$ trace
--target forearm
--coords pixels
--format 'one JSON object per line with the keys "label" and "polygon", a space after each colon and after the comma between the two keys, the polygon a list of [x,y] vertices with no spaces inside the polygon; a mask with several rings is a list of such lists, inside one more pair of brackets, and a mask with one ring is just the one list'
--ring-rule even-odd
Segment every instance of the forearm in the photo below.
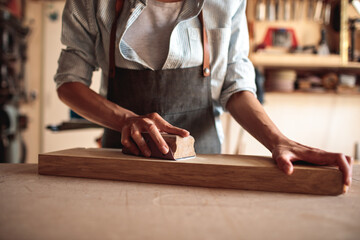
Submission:
{"label": "forearm", "polygon": [[114,103],[109,101],[83,84],[76,82],[70,82],[64,84],[58,88],[57,92],[60,99],[74,111],[83,117],[93,122],[103,126],[117,131],[121,131],[124,124],[125,119],[128,117],[138,116],[130,111],[121,107]]}
{"label": "forearm", "polygon": [[244,91],[233,94],[226,105],[228,110],[237,122],[254,137],[268,149],[271,153],[275,147],[282,143],[289,141],[280,131],[275,125],[266,113],[262,106],[256,98],[251,92]]}

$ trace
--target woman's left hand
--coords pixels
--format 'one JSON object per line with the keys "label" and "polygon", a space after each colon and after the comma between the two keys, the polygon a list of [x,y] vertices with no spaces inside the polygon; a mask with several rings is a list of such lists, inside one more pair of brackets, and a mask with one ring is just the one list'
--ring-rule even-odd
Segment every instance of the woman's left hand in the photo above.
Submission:
{"label": "woman's left hand", "polygon": [[281,170],[290,175],[293,171],[293,162],[300,160],[319,165],[325,165],[338,166],[344,177],[344,183],[346,186],[350,186],[351,182],[353,158],[340,153],[327,152],[322,150],[306,146],[293,141],[284,136],[271,120],[264,110],[262,106],[253,94],[247,91],[243,91],[233,94],[226,104],[227,108],[232,115],[239,124],[267,148],[272,154],[272,156]]}
{"label": "woman's left hand", "polygon": [[314,148],[303,145],[293,141],[289,140],[286,144],[280,144],[273,149],[272,154],[273,159],[275,160],[279,168],[287,174],[289,175],[293,173],[293,162],[301,160],[318,165],[324,165],[337,166],[343,174],[344,184],[349,187],[351,184],[353,159],[350,157],[340,153],[335,153],[329,152]]}

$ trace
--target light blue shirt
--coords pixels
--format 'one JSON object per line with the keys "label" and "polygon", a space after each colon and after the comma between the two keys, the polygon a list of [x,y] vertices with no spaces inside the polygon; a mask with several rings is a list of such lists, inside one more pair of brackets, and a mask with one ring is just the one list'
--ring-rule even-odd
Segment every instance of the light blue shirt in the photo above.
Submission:
{"label": "light blue shirt", "polygon": [[[201,36],[201,26],[197,16],[202,8],[210,46],[211,83],[212,95],[218,130],[220,130],[218,117],[224,108],[230,96],[236,92],[245,91],[256,92],[254,67],[248,58],[249,48],[249,39],[245,12],[246,8],[246,0],[183,0],[184,2],[174,29],[171,34],[168,55],[162,69],[187,68],[201,65],[203,61],[203,52]],[[67,0],[63,14],[62,36],[61,41],[67,48],[63,50],[59,59],[59,65],[55,80],[58,87],[67,82],[80,82],[90,87],[93,71],[99,68],[102,70],[102,81],[100,94],[106,96],[108,69],[110,32],[114,16],[115,0]],[[117,46],[115,55],[117,67],[133,69],[151,69],[123,39],[124,34],[146,7],[146,0],[129,0],[124,2],[123,10],[118,22],[117,31]]]}

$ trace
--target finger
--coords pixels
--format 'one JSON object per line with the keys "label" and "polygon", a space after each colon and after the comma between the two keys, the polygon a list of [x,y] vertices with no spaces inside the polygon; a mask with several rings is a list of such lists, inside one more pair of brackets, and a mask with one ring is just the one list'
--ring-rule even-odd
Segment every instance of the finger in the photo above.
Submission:
{"label": "finger", "polygon": [[353,158],[349,156],[345,156],[346,159],[348,163],[350,168],[349,171],[349,185],[347,186],[350,186],[352,182],[352,178],[353,162],[354,162]]}
{"label": "finger", "polygon": [[291,175],[293,172],[293,165],[291,161],[291,156],[288,154],[282,154],[276,158],[276,161],[279,168],[281,170],[288,175]]}
{"label": "finger", "polygon": [[121,138],[121,142],[123,146],[130,150],[130,152],[136,155],[139,155],[139,150],[137,146],[131,141],[130,134],[130,128],[125,126],[122,131]]}
{"label": "finger", "polygon": [[149,125],[148,123],[147,131],[150,135],[153,140],[156,144],[158,148],[163,154],[167,154],[169,152],[169,148],[166,142],[162,136],[158,129],[154,123],[150,123]]}
{"label": "finger", "polygon": [[186,137],[190,135],[190,134],[187,130],[183,129],[173,126],[165,120],[157,113],[150,113],[152,114],[148,114],[147,117],[154,121],[154,122],[159,129],[160,131],[164,131],[168,133],[178,135],[184,137]]}
{"label": "finger", "polygon": [[189,131],[186,130],[181,128],[176,127],[172,125],[163,119],[161,118],[162,119],[157,119],[157,125],[159,126],[160,130],[164,131],[168,133],[178,135],[182,137],[186,137],[190,135]]}
{"label": "finger", "polygon": [[345,185],[350,186],[351,182],[352,166],[351,158],[347,157],[343,154],[337,153],[333,153],[320,150],[316,149],[310,149],[310,150],[304,153],[301,158],[311,163],[317,164],[320,165],[327,165],[338,166],[340,171],[343,173],[343,180]]}
{"label": "finger", "polygon": [[316,149],[309,149],[309,150],[303,153],[301,157],[301,159],[303,159],[311,163],[317,164],[320,165],[329,165],[338,166],[340,171],[343,173],[343,180],[345,185],[350,186],[351,182],[351,167],[349,162],[352,159],[348,159],[344,154],[334,153],[324,151]]}
{"label": "finger", "polygon": [[346,180],[344,175],[344,179],[345,185],[350,186],[352,181],[352,173],[353,161],[354,161],[352,157],[343,155],[342,153],[341,156],[343,158],[345,158],[347,165],[346,163],[347,169],[347,173],[348,173],[346,177]]}
{"label": "finger", "polygon": [[346,158],[343,154],[341,154],[337,156],[337,161],[339,168],[342,172],[344,176],[344,183],[345,185],[350,186],[351,182],[351,169],[350,164],[349,164],[347,159]]}
{"label": "finger", "polygon": [[134,127],[132,127],[131,130],[131,136],[132,138],[135,142],[144,156],[146,157],[150,157],[151,156],[151,152],[144,139],[141,134],[141,133],[138,128]]}
{"label": "finger", "polygon": [[181,128],[175,127],[166,121],[157,113],[151,113],[147,115],[147,117],[154,121],[154,122],[159,129],[160,130],[169,133],[178,135],[182,137],[186,137],[190,135],[190,133],[186,130]]}
{"label": "finger", "polygon": [[350,166],[352,167],[353,163],[354,163],[354,159],[353,158],[349,156],[345,156]]}
{"label": "finger", "polygon": [[345,185],[350,186],[351,182],[351,167],[348,161],[348,160],[344,154],[330,153],[329,153],[324,156],[324,158],[326,157],[330,159],[328,160],[333,162],[332,163],[338,166],[340,170],[343,174],[343,178],[344,182]]}

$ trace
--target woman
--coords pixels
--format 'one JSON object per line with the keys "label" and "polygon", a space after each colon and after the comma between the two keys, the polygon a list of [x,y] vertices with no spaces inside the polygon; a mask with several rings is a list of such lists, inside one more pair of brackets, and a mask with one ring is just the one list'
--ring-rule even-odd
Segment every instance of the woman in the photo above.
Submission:
{"label": "woman", "polygon": [[[140,133],[148,131],[164,154],[168,153],[168,147],[159,132],[167,132],[185,137],[189,135],[188,129],[196,140],[195,148],[198,153],[219,153],[221,148],[220,140],[219,115],[223,109],[229,111],[236,120],[271,152],[280,169],[290,175],[293,171],[292,161],[302,160],[321,165],[337,165],[343,173],[345,185],[350,186],[352,169],[352,159],[342,154],[327,152],[302,145],[291,140],[283,135],[269,118],[256,98],[253,66],[247,57],[249,49],[247,26],[245,13],[246,1],[192,0],[175,1],[171,0],[91,0],[68,0],[64,9],[62,41],[67,47],[62,53],[59,60],[59,68],[55,78],[59,98],[76,112],[88,119],[106,127],[103,139],[103,147],[127,147],[135,154],[150,156],[151,152]],[[88,88],[91,83],[92,72],[99,67],[102,69],[102,89],[99,95]]]}

